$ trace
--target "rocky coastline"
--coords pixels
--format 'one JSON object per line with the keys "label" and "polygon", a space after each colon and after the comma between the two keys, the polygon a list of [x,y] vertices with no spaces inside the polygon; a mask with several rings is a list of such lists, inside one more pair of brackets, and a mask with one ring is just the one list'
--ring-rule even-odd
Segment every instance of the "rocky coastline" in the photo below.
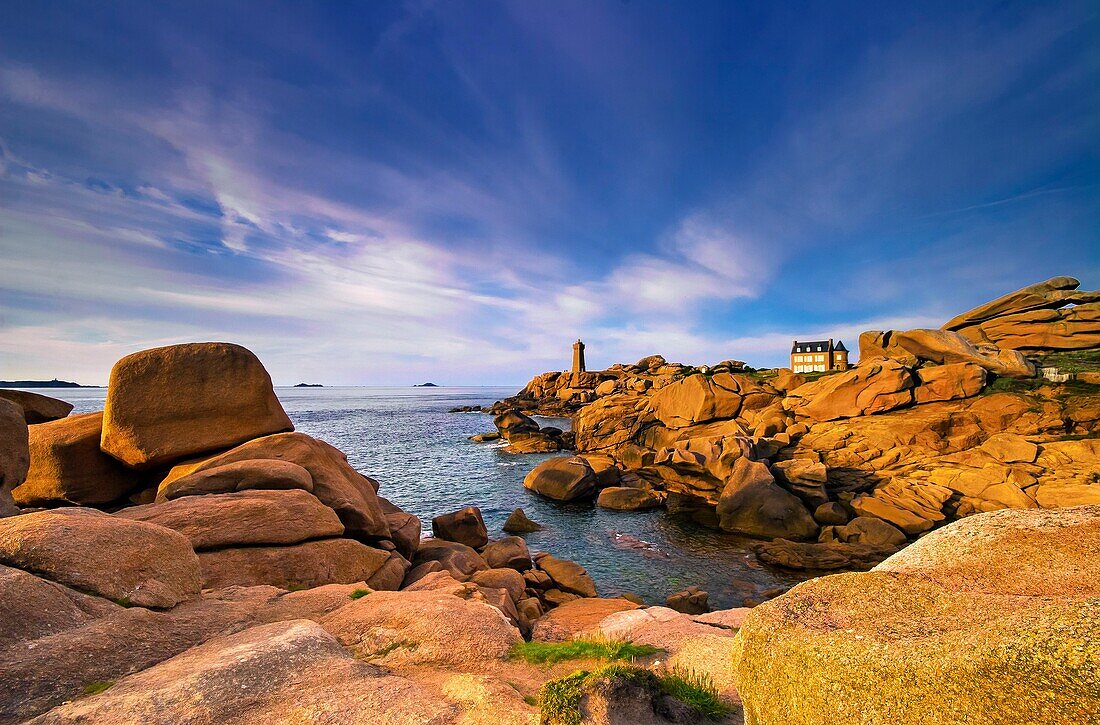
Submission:
{"label": "rocky coastline", "polygon": [[[536,376],[517,395],[493,405],[498,433],[515,453],[572,450],[575,456],[543,462],[523,482],[528,489],[559,501],[595,500],[596,505],[621,510],[662,507],[709,527],[761,539],[755,554],[766,564],[808,571],[867,569],[929,531],[972,514],[1009,508],[1046,509],[1100,502],[1100,292],[1081,291],[1075,278],[1059,277],[1016,291],[953,318],[940,329],[865,332],[859,337],[860,364],[842,371],[804,375],[787,369],[755,370],[736,360],[699,367],[672,363],[657,355],[602,371],[547,373]],[[568,438],[556,429],[542,430],[530,415],[569,415],[574,422]]]}
{"label": "rocky coastline", "polygon": [[[475,503],[424,522],[385,499],[385,485],[353,469],[340,449],[294,429],[261,362],[246,348],[226,343],[195,343],[141,351],[115,363],[102,412],[71,415],[72,405],[33,393],[0,390],[0,700],[0,723],[543,723],[924,723],[1088,723],[1100,710],[1100,386],[1094,375],[1097,296],[1060,277],[1007,296],[949,322],[951,329],[867,333],[857,368],[808,380],[787,371],[757,371],[733,361],[703,368],[671,364],[656,356],[588,376],[548,373],[495,409],[498,432],[516,452],[574,450],[535,467],[523,484],[540,495],[627,511],[660,506],[714,528],[760,537],[759,558],[771,565],[819,570],[870,569],[815,578],[756,606],[710,612],[706,593],[690,586],[656,607],[631,597],[602,598],[582,565],[528,546],[523,536],[539,526],[517,509],[499,535],[488,530]],[[532,413],[573,416],[572,431],[539,426]]]}

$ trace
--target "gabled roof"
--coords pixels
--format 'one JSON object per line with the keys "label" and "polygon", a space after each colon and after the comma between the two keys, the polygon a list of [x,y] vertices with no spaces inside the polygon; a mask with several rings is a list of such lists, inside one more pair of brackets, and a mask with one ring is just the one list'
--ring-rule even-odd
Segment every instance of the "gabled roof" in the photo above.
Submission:
{"label": "gabled roof", "polygon": [[834,347],[834,351],[842,351],[847,352],[847,350],[842,341],[838,341],[836,345]]}

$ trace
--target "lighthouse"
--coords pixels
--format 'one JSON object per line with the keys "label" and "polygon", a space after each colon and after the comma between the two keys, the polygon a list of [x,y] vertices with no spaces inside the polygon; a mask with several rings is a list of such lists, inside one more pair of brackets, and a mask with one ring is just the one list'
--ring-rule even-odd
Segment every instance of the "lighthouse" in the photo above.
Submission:
{"label": "lighthouse", "polygon": [[584,353],[585,345],[579,338],[573,345],[573,353],[572,372],[576,373],[585,371],[585,362]]}

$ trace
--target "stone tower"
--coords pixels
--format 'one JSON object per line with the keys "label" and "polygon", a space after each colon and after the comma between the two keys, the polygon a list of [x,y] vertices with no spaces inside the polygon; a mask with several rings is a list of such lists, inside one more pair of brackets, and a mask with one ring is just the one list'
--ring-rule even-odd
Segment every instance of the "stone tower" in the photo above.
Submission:
{"label": "stone tower", "polygon": [[584,353],[585,345],[579,338],[573,345],[573,353],[572,372],[576,373],[585,371],[585,362]]}

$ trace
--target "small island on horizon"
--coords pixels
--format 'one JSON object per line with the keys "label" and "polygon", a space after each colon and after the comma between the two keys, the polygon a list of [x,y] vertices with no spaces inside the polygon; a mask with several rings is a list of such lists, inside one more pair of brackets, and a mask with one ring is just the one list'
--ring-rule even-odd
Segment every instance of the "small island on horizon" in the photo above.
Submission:
{"label": "small island on horizon", "polygon": [[436,384],[432,382],[427,382],[419,384],[413,385],[413,387],[441,387]]}
{"label": "small island on horizon", "polygon": [[320,388],[325,387],[321,384],[311,384],[302,382],[295,385],[292,387],[299,388]]}
{"label": "small island on horizon", "polygon": [[88,386],[73,382],[55,379],[47,381],[37,380],[0,381],[0,388],[93,388],[102,386]]}

